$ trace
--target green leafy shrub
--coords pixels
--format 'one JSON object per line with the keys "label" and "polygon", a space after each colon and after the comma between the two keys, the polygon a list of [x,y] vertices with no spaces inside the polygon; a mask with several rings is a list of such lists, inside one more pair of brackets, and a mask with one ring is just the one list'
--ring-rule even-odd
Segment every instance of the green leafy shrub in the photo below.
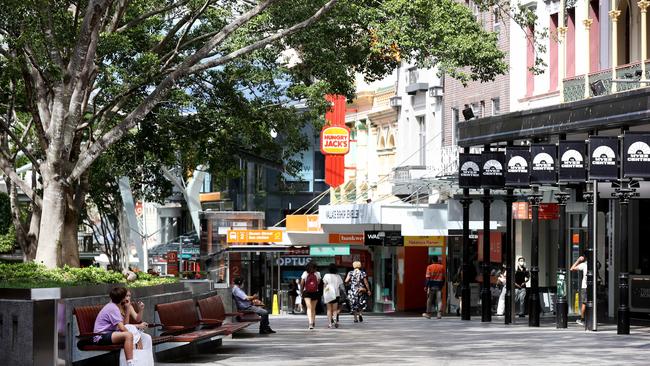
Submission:
{"label": "green leafy shrub", "polygon": [[140,287],[157,285],[178,282],[175,278],[151,276],[145,273],[140,273],[137,280],[128,284],[121,273],[110,271],[95,267],[75,268],[66,266],[62,268],[48,269],[43,265],[30,262],[29,263],[5,264],[0,263],[0,287],[11,288],[29,288],[62,287],[113,283],[123,283],[129,287]]}

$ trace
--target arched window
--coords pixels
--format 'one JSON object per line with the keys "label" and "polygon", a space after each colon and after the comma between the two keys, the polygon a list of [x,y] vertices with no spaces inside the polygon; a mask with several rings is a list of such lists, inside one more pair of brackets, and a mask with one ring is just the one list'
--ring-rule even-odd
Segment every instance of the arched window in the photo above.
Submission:
{"label": "arched window", "polygon": [[388,146],[386,146],[390,149],[394,149],[395,147],[395,139],[393,134],[392,133],[389,137],[388,142]]}
{"label": "arched window", "polygon": [[378,149],[381,150],[385,149],[386,145],[384,136],[381,136],[379,140],[379,142]]}

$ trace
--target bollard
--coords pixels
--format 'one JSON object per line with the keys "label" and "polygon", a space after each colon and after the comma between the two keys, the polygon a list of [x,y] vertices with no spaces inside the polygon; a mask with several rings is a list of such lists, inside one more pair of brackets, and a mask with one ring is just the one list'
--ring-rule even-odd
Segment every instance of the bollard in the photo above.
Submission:
{"label": "bollard", "polygon": [[278,315],[280,314],[279,311],[278,297],[277,293],[273,295],[272,314],[273,315]]}

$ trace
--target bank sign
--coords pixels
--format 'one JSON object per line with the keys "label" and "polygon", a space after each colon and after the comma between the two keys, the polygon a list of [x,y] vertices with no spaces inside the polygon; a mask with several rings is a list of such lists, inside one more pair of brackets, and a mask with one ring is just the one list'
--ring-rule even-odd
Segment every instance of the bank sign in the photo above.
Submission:
{"label": "bank sign", "polygon": [[327,126],[322,129],[320,138],[321,146],[321,152],[325,155],[344,155],[348,153],[350,149],[350,132],[349,128],[342,126]]}

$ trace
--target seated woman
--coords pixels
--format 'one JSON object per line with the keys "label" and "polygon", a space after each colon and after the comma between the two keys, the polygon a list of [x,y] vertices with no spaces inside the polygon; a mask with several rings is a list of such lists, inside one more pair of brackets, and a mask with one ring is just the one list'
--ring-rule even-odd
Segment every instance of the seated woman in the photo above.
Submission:
{"label": "seated woman", "polygon": [[[144,303],[139,300],[135,306],[131,300],[131,291],[127,289],[127,294],[124,300],[120,303],[121,313],[124,319],[124,323],[127,330],[133,334],[133,340],[136,350],[133,358],[138,366],[154,365],[154,362],[151,336],[143,331],[137,326],[142,323],[144,312]],[[126,364],[126,359],[120,355],[120,364],[121,366]]]}
{"label": "seated woman", "polygon": [[[102,345],[123,344],[126,361],[128,366],[134,366],[133,359],[134,337],[132,333],[126,328],[124,321],[124,317],[121,311],[123,307],[123,302],[127,296],[128,292],[126,288],[122,287],[115,287],[108,293],[112,301],[104,306],[99,313],[95,321],[94,328],[94,333],[98,333],[102,334],[94,337],[93,342],[98,345]],[[138,329],[145,329],[148,325],[143,322],[135,326]]]}

